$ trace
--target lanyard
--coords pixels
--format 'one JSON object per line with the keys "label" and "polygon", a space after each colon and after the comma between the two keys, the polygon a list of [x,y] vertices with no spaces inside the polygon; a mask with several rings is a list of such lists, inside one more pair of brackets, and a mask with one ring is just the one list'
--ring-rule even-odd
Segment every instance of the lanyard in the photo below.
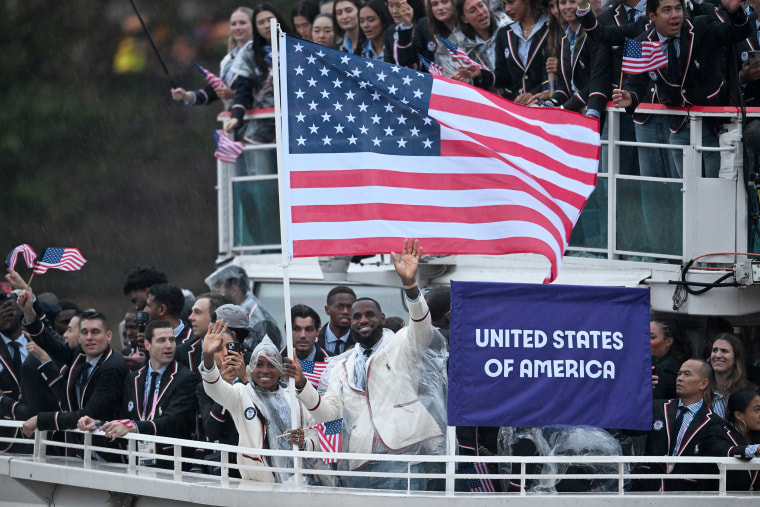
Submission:
{"label": "lanyard", "polygon": [[[159,397],[159,393],[161,380],[161,376],[158,374],[153,395],[153,399],[152,406],[150,412],[146,414],[144,420],[151,421],[153,420]],[[147,406],[149,395],[149,386],[144,395],[144,402],[143,404],[144,410],[147,410]]]}

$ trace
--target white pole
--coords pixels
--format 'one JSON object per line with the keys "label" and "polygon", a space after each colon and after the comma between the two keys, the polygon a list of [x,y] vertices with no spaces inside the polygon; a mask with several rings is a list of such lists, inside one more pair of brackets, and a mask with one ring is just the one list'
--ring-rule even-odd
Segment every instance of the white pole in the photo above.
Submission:
{"label": "white pole", "polygon": [[[273,88],[275,99],[276,142],[277,158],[280,219],[281,238],[284,312],[286,324],[285,329],[286,349],[290,357],[296,360],[293,356],[293,342],[290,321],[290,307],[291,309],[289,278],[290,255],[287,237],[287,224],[290,216],[287,195],[287,189],[289,185],[289,174],[285,169],[283,153],[283,137],[284,139],[281,100],[286,100],[287,94],[287,82],[282,93],[280,74],[280,56],[285,60],[285,55],[280,55],[279,42],[279,32],[276,18],[272,18],[270,22],[272,53],[273,77]],[[295,391],[295,381],[292,377],[288,382],[289,401],[291,412],[291,428],[298,428],[297,414],[299,413],[299,407]],[[298,458],[293,461],[297,484],[301,484],[301,460]],[[293,450],[299,450],[295,444]],[[283,65],[284,70],[288,67]]]}

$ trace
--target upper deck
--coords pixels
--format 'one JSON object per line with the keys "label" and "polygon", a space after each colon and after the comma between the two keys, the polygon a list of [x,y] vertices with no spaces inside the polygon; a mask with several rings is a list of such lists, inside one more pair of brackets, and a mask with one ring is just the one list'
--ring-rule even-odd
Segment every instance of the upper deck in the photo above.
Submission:
{"label": "upper deck", "polygon": [[[650,113],[688,115],[691,129],[691,144],[684,146],[646,144],[623,140],[620,131],[621,110],[609,106],[597,185],[575,228],[556,284],[570,284],[650,287],[653,311],[695,316],[725,316],[738,325],[760,323],[760,267],[752,251],[760,252],[760,245],[753,243],[752,213],[756,212],[757,192],[750,192],[742,162],[741,116],[736,108],[697,108],[676,110],[650,105]],[[234,258],[256,282],[274,282],[281,280],[276,155],[275,144],[248,146],[236,165],[218,162],[219,262]],[[420,278],[427,285],[448,283],[451,279],[541,283],[550,265],[543,257],[528,254],[497,256],[441,256],[428,259]],[[376,256],[352,263],[347,259],[293,259],[290,277],[294,283],[354,282],[368,285],[395,286],[388,258]],[[638,145],[682,151],[684,172],[682,179],[639,176],[635,159]],[[718,147],[702,147],[700,131],[706,118],[722,117],[729,130]],[[720,178],[702,177],[702,153],[719,152],[722,158]],[[250,114],[249,119],[273,118],[273,111]],[[760,108],[747,109],[747,121],[760,117]]]}

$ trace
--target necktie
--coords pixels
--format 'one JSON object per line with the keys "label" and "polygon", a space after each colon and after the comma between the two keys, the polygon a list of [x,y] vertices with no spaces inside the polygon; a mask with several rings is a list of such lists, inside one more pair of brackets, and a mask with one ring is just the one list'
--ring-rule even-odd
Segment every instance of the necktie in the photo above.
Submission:
{"label": "necktie", "polygon": [[20,344],[15,341],[11,341],[9,344],[12,350],[12,367],[16,376],[20,375],[21,365],[22,365],[20,348]]}
{"label": "necktie", "polygon": [[634,23],[636,20],[636,9],[632,8],[627,11],[628,24],[629,23]]}
{"label": "necktie", "polygon": [[367,379],[367,370],[366,363],[370,356],[372,352],[371,348],[367,349],[361,349],[364,356],[364,360],[360,366],[359,370],[355,372],[357,376],[357,384],[362,390],[366,391]]}
{"label": "necktie", "polygon": [[671,443],[670,455],[673,455],[676,450],[676,444],[681,431],[681,427],[683,423],[684,414],[689,410],[685,407],[681,405],[678,409],[677,415],[675,420],[673,437]]}
{"label": "necktie", "polygon": [[150,385],[149,385],[147,398],[144,409],[145,416],[146,420],[150,417],[155,393],[156,384],[158,376],[158,372],[154,371],[151,374]]}
{"label": "necktie", "polygon": [[675,38],[668,39],[668,71],[669,79],[672,83],[680,85],[681,77],[680,62],[677,53],[675,42]]}
{"label": "necktie", "polygon": [[91,365],[89,362],[85,362],[84,367],[80,375],[79,381],[77,386],[78,392],[79,405],[81,409],[83,405],[83,399],[84,390],[88,380],[89,372]]}
{"label": "necktie", "polygon": [[339,339],[336,344],[335,348],[336,352],[336,355],[341,354],[344,350],[344,345],[343,341]]}

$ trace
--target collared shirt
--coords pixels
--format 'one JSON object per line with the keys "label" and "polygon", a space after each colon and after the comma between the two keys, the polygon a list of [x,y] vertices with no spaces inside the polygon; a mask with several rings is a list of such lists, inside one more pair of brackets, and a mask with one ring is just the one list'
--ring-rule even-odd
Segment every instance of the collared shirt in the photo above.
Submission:
{"label": "collared shirt", "polygon": [[316,351],[317,350],[316,346],[314,346],[311,353],[305,358],[303,360],[307,361],[311,361],[313,362],[315,361]]}
{"label": "collared shirt", "polygon": [[641,0],[637,5],[633,7],[629,7],[625,5],[623,6],[627,17],[630,10],[635,10],[634,21],[639,19],[641,16],[645,16],[646,12],[646,0]]}
{"label": "collared shirt", "polygon": [[668,44],[674,44],[675,46],[677,57],[678,55],[680,59],[680,34],[673,37],[666,37],[655,31],[658,37],[659,41],[664,42],[661,46],[662,50],[667,57],[668,51]]}
{"label": "collared shirt", "polygon": [[683,416],[681,427],[678,431],[674,453],[676,453],[680,447],[683,436],[691,423],[695,415],[703,405],[703,400],[684,406],[680,399],[677,407],[685,407],[686,411]]}
{"label": "collared shirt", "polygon": [[325,348],[332,353],[337,353],[337,342],[339,341],[343,343],[343,352],[345,352],[348,340],[350,334],[350,330],[340,337],[337,337],[332,331],[328,323],[325,333]]}
{"label": "collared shirt", "polygon": [[[156,391],[160,391],[160,383],[164,373],[168,365],[164,365],[161,369],[155,370],[153,369],[149,360],[148,363],[148,368],[146,374],[146,379],[143,396],[143,400],[147,401],[150,395],[149,391],[151,387],[151,376],[153,372],[157,372],[158,374],[154,388]],[[150,418],[152,407],[148,407],[144,407],[144,412],[146,419]],[[157,392],[154,398],[154,404],[158,398]]]}
{"label": "collared shirt", "polygon": [[714,395],[712,407],[712,411],[721,417],[725,419],[725,415],[727,404],[731,393],[727,388],[726,391],[722,394],[718,392],[714,391]]}
{"label": "collared shirt", "polygon": [[173,332],[176,339],[180,334],[181,334],[185,327],[185,323],[180,320],[180,321],[179,325],[175,328],[174,327]]}
{"label": "collared shirt", "polygon": [[520,23],[516,22],[512,24],[512,30],[518,37],[518,56],[524,67],[527,63],[530,52],[531,39],[540,31],[544,24],[548,23],[548,16],[544,15],[537,21],[528,37],[526,38],[523,33]]}
{"label": "collared shirt", "polygon": [[[356,385],[366,391],[366,380],[367,375],[366,368],[366,363],[369,358],[380,346],[383,341],[383,336],[369,349],[367,349],[361,346],[357,346],[354,348],[355,362],[354,372]],[[365,354],[367,350],[372,350],[369,355]]]}
{"label": "collared shirt", "polygon": [[[22,333],[15,341],[17,343],[20,345],[19,349],[22,365],[24,361],[25,361],[29,354],[26,348],[28,341],[25,335]],[[4,335],[5,334],[0,333],[0,336],[5,344],[11,355],[15,354],[14,348],[10,346],[10,343],[14,341]]]}

